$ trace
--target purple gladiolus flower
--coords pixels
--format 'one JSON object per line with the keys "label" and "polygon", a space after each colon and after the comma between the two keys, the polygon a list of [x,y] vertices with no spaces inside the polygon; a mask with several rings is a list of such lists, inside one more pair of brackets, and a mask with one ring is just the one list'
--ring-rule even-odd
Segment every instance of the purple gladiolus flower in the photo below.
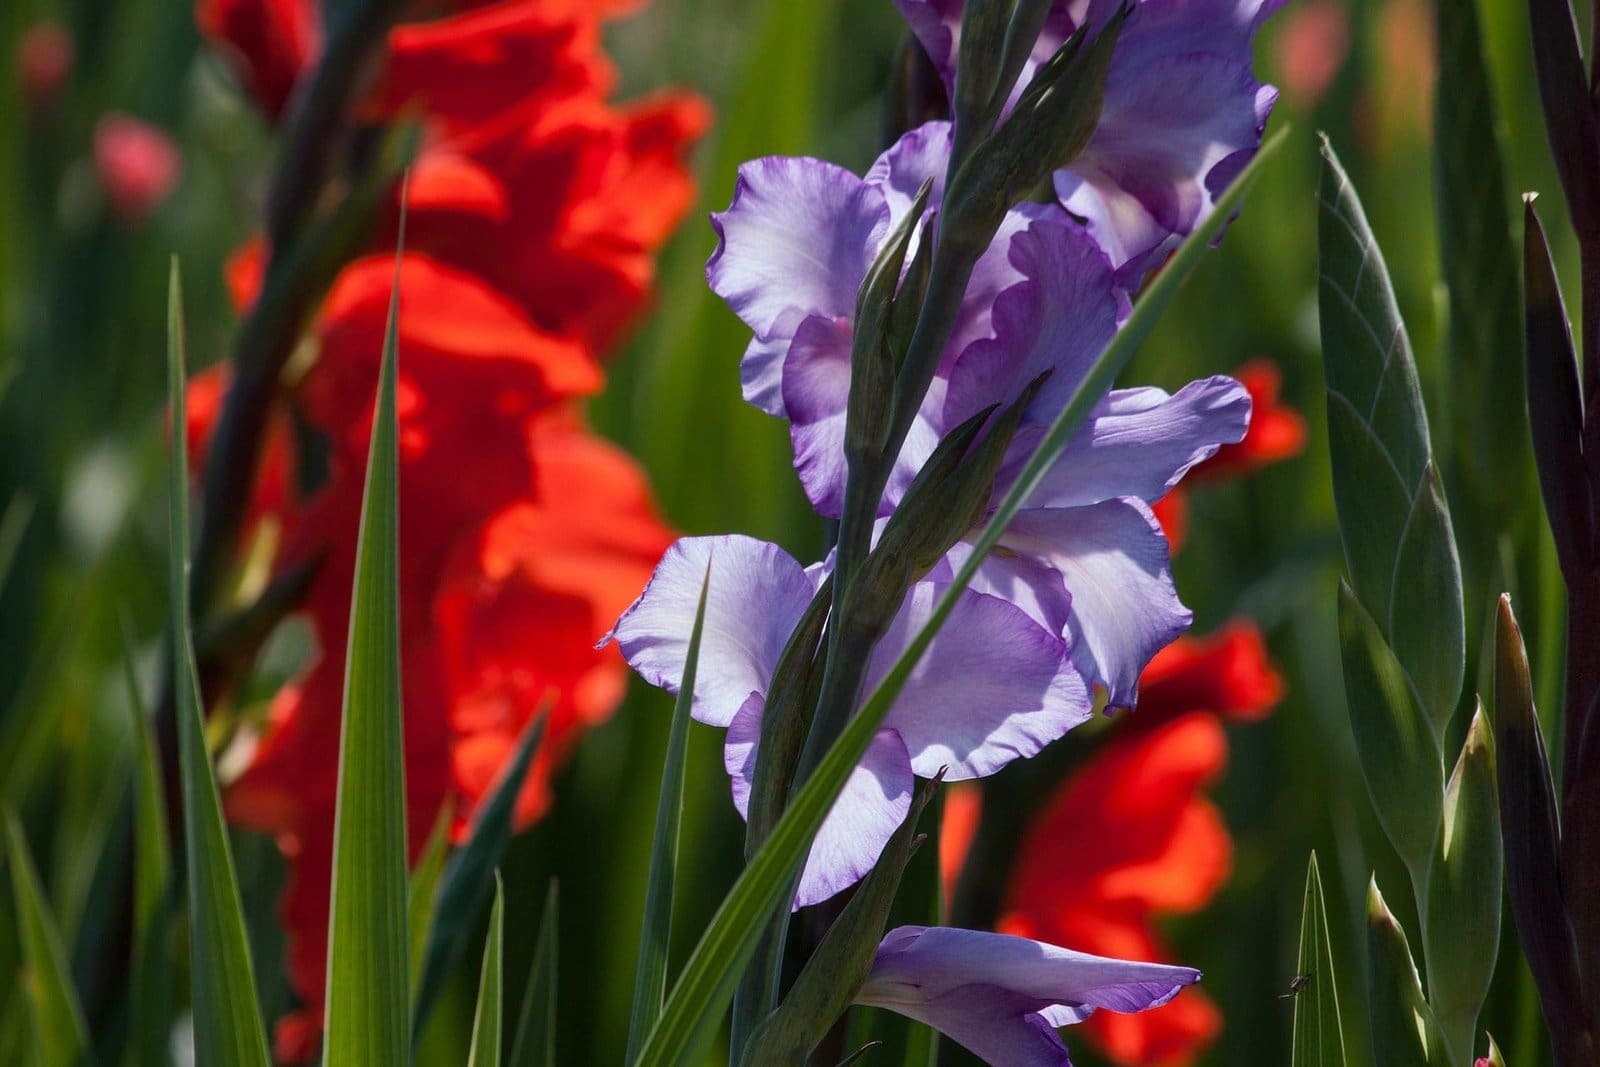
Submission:
{"label": "purple gladiolus flower", "polygon": [[[1138,0],[1134,15],[1122,30],[1108,76],[1100,125],[1081,154],[1056,176],[1056,191],[1067,208],[1081,218],[1118,267],[1119,276],[1130,286],[1209,213],[1216,198],[1256,152],[1277,91],[1256,81],[1250,66],[1254,33],[1284,0]],[[896,0],[902,12],[952,91],[963,0]],[[1011,96],[1013,101],[1036,69],[1081,25],[1102,26],[1127,0],[1055,0],[1041,37]]]}
{"label": "purple gladiolus flower", "polygon": [[[1221,444],[1241,440],[1248,423],[1249,395],[1234,381],[1221,377],[1192,383],[1173,396],[1152,388],[1113,391],[1105,397],[1007,533],[1003,553],[985,561],[974,588],[1010,600],[1063,641],[1087,683],[1105,688],[1111,708],[1132,707],[1139,674],[1152,655],[1186,629],[1190,618],[1172,587],[1166,542],[1148,507]],[[742,364],[746,398],[791,423],[797,470],[813,504],[823,515],[838,516],[845,483],[844,432],[855,294],[875,254],[925,178],[934,178],[933,207],[950,149],[950,126],[933,122],[906,135],[861,178],[817,159],[767,158],[743,166],[732,206],[713,219],[722,239],[707,268],[711,285],[756,333]],[[879,511],[889,513],[944,434],[988,405],[1013,401],[1042,371],[1052,373],[1026,410],[995,491],[1002,494],[1125,318],[1129,303],[1103,250],[1057,206],[1024,204],[1011,211],[973,272],[955,330],[895,467]]]}
{"label": "purple gladiolus flower", "polygon": [[[884,845],[909,811],[915,776],[965,779],[991,774],[1015,758],[1031,756],[1092,714],[1090,698],[1059,637],[1004,599],[968,590],[921,661],[817,836],[800,882],[795,906],[814,904],[859,881],[876,862]],[[702,581],[710,561],[710,581],[692,714],[697,721],[727,728],[725,760],[737,809],[745,815],[768,688],[785,643],[826,573],[822,564],[806,569],[775,545],[738,535],[681,539],[664,556],[648,586],[607,638],[617,640],[625,657],[646,680],[675,692],[679,686]],[[873,689],[926,621],[945,588],[942,582],[917,583],[873,656],[866,686]]]}
{"label": "purple gladiolus flower", "polygon": [[857,1003],[889,1009],[937,1029],[990,1063],[1016,1067],[1069,1067],[1071,1061],[1056,1028],[1083,1021],[1097,1010],[1136,1012],[1164,1004],[1202,976],[1193,968],[1118,960],[1084,954],[1015,936],[950,928],[903,927],[891,931],[880,944],[870,977],[857,996]]}

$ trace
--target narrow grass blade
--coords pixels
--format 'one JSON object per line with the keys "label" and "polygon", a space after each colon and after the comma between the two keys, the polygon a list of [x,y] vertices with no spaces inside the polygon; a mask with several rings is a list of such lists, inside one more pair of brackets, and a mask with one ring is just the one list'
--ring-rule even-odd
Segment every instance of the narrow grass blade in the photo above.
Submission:
{"label": "narrow grass blade", "polygon": [[236,873],[221,808],[219,792],[204,738],[202,704],[190,616],[188,491],[184,358],[179,274],[175,259],[172,266],[169,306],[168,383],[173,436],[169,466],[169,636],[173,651],[190,926],[192,1007],[196,1062],[219,1067],[269,1067],[268,1057]]}
{"label": "narrow grass blade", "polygon": [[6,812],[6,849],[10,866],[17,925],[21,941],[23,982],[32,1017],[34,1045],[42,1067],[75,1067],[88,1051],[88,1032],[78,999],[68,974],[64,951],[23,833],[13,814]]}
{"label": "narrow grass blade", "polygon": [[1178,289],[1219,233],[1258,173],[1283,142],[1282,130],[1265,142],[1255,158],[1218,202],[1212,215],[1184,243],[1142,295],[1119,334],[1095,362],[1049,429],[942,596],[929,620],[793,797],[788,809],[728,893],[680,975],[636,1063],[664,1066],[698,1061],[732,995],[739,976],[753,953],[767,916],[781,904],[815,834],[902,688],[980,565],[997,544],[1001,534],[1145,338]]}
{"label": "narrow grass blade", "polygon": [[468,1067],[500,1067],[503,985],[502,943],[503,939],[503,887],[497,872],[488,931],[486,936]]}
{"label": "narrow grass blade", "polygon": [[410,987],[414,1005],[421,977],[421,964],[430,932],[439,881],[449,849],[450,829],[453,823],[455,806],[449,798],[441,807],[423,852],[412,872],[408,885],[408,914]]}
{"label": "narrow grass blade", "polygon": [[501,864],[511,836],[514,807],[545,729],[546,714],[541,710],[528,725],[509,764],[475,818],[467,843],[448,859],[438,890],[418,984],[413,1019],[413,1040],[419,1033],[428,1013],[453,968],[460,961],[474,933],[478,919],[491,896],[496,871]]}
{"label": "narrow grass blade", "polygon": [[530,974],[519,1015],[518,1027],[508,1067],[555,1067],[554,1039],[556,1031],[559,911],[559,885],[551,881],[530,967]]}
{"label": "narrow grass blade", "polygon": [[627,1061],[632,1061],[661,1011],[665,996],[687,752],[687,743],[710,574],[708,564],[690,637],[683,674],[670,729],[657,812],[636,971],[627,1050]]}
{"label": "narrow grass blade", "polygon": [[336,1067],[405,1063],[409,1050],[411,985],[408,965],[407,846],[403,725],[399,640],[398,457],[396,374],[399,292],[397,256],[395,285],[391,297],[369,453],[352,593],[341,737],[330,915],[324,1065]]}
{"label": "narrow grass blade", "polygon": [[1346,1063],[1331,944],[1322,885],[1316,855],[1313,851],[1308,865],[1299,945],[1298,970],[1305,980],[1294,997],[1292,1067],[1342,1067]]}
{"label": "narrow grass blade", "polygon": [[169,982],[165,979],[172,886],[171,855],[165,797],[151,725],[134,669],[126,617],[124,618],[124,666],[132,711],[136,751],[134,833],[134,953],[131,998],[131,1042],[136,1062],[154,1066],[170,1060],[170,1007]]}
{"label": "narrow grass blade", "polygon": [[1429,443],[1429,429],[1410,345],[1385,264],[1358,197],[1330,145],[1324,139],[1322,179],[1318,194],[1319,308],[1334,494],[1345,556],[1353,588],[1377,620],[1439,734],[1455,710],[1464,672],[1465,641],[1460,566],[1450,521]]}

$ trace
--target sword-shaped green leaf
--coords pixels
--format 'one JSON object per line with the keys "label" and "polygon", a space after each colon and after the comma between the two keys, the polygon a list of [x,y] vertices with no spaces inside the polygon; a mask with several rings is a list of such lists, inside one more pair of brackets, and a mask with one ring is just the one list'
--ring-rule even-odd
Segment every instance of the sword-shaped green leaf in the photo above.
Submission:
{"label": "sword-shaped green leaf", "polygon": [[422,854],[411,873],[408,885],[408,920],[410,989],[414,1004],[420,986],[421,966],[431,929],[438,885],[448,853],[455,808],[452,800],[448,798],[441,806]]}
{"label": "sword-shaped green leaf", "polygon": [[407,851],[404,748],[399,630],[398,438],[396,404],[399,253],[391,296],[365,482],[352,595],[340,747],[338,795],[334,839],[323,1063],[328,1067],[405,1063],[409,1051],[411,986],[408,964]]}
{"label": "sword-shaped green leaf", "polygon": [[196,1062],[219,1067],[269,1067],[268,1057],[236,873],[221,808],[219,792],[204,737],[202,705],[190,617],[188,479],[182,301],[176,259],[171,270],[168,325],[168,384],[173,438],[169,463],[169,639],[172,646],[190,924],[192,1009]]}
{"label": "sword-shaped green leaf", "polygon": [[627,1059],[631,1062],[660,1013],[665,995],[687,751],[688,735],[710,575],[708,564],[688,645],[686,660],[670,729],[656,818],[628,1036]]}
{"label": "sword-shaped green leaf", "polygon": [[448,859],[438,890],[417,988],[412,1036],[414,1041],[451,970],[461,959],[492,894],[495,877],[511,837],[513,812],[548,720],[545,712],[540,710],[528,724],[508,765],[474,818],[467,842]]}
{"label": "sword-shaped green leaf", "polygon": [[551,881],[530,966],[530,974],[519,1015],[518,1027],[508,1067],[555,1067],[554,1041],[556,1026],[559,911],[558,885]]}
{"label": "sword-shaped green leaf", "polygon": [[495,877],[494,896],[484,950],[468,1067],[500,1067],[503,985],[502,943],[503,937],[503,887],[498,872]]}
{"label": "sword-shaped green leaf", "polygon": [[163,973],[170,965],[167,955],[172,887],[171,854],[164,794],[155,743],[133,664],[131,641],[125,641],[123,660],[132,711],[136,753],[134,830],[134,971],[130,989],[131,1042],[136,1062],[154,1067],[170,1060],[170,990]]}
{"label": "sword-shaped green leaf", "polygon": [[995,547],[1005,529],[1146,337],[1181,285],[1218,235],[1261,169],[1282,143],[1283,131],[1269,139],[1216,205],[1213,214],[1193,232],[1143,293],[1121,331],[1091,367],[1050,427],[936,606],[934,612],[854,718],[845,727],[803,786],[791,796],[789,807],[730,890],[683,969],[636,1063],[664,1067],[697,1061],[730,1000],[739,975],[750,960],[767,917],[780,907],[819,827],[906,682],[982,562]]}
{"label": "sword-shaped green leaf", "polygon": [[64,950],[22,830],[13,813],[5,815],[7,848],[17,925],[21,943],[23,984],[31,1014],[34,1048],[42,1067],[74,1067],[82,1061],[89,1048],[87,1027],[68,973]]}
{"label": "sword-shaped green leaf", "polygon": [[1357,195],[1326,140],[1319,198],[1320,315],[1334,493],[1346,561],[1355,591],[1374,616],[1427,711],[1437,735],[1455,710],[1464,672],[1464,628],[1460,568],[1449,515],[1430,448],[1429,433],[1410,344],[1396,304],[1388,272]]}
{"label": "sword-shaped green leaf", "polygon": [[1342,1067],[1346,1063],[1331,946],[1323,892],[1316,856],[1313,851],[1308,864],[1299,943],[1298,972],[1304,979],[1294,997],[1292,1067]]}

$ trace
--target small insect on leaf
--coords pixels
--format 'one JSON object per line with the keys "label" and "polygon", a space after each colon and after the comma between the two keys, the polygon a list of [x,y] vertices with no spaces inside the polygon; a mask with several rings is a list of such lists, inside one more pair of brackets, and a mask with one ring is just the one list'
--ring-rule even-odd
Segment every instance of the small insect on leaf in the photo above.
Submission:
{"label": "small insect on leaf", "polygon": [[1286,993],[1280,995],[1278,999],[1295,999],[1311,982],[1313,978],[1313,973],[1301,973],[1292,978]]}

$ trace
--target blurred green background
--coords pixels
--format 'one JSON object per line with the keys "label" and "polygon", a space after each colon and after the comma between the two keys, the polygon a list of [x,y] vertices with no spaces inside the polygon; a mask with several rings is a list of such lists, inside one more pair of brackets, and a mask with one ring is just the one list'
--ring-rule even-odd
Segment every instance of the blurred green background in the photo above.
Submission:
{"label": "blurred green background", "polygon": [[[176,251],[183,260],[193,364],[219,359],[233,323],[220,265],[256,226],[272,140],[199,43],[188,4],[171,0],[4,0],[0,11],[0,375],[0,801],[23,815],[83,989],[106,980],[103,915],[123,871],[132,745],[121,667],[121,617],[128,616],[150,681],[164,616],[164,517],[161,484],[165,262]],[[1358,950],[1367,871],[1375,868],[1398,909],[1405,878],[1373,820],[1348,737],[1334,628],[1334,588],[1341,564],[1327,469],[1315,303],[1316,131],[1330,136],[1362,194],[1412,332],[1437,441],[1452,434],[1429,139],[1433,85],[1431,9],[1426,0],[1321,0],[1347,26],[1347,48],[1328,25],[1308,39],[1336,64],[1323,90],[1285,92],[1274,121],[1294,124],[1292,139],[1140,357],[1129,379],[1168,387],[1266,355],[1283,368],[1286,400],[1308,416],[1306,454],[1238,483],[1196,491],[1178,579],[1201,634],[1239,613],[1258,620],[1289,683],[1289,697],[1266,723],[1232,729],[1232,764],[1215,794],[1237,839],[1234,879],[1209,910],[1170,929],[1181,959],[1203,969],[1227,1026],[1208,1063],[1287,1063],[1294,957],[1307,852],[1317,848],[1328,888],[1352,1063],[1366,1060]],[[772,152],[819,155],[862,170],[880,150],[883,92],[903,27],[889,0],[660,0],[610,31],[627,96],[672,84],[696,89],[713,103],[718,123],[698,154],[702,203],[662,258],[656,309],[616,361],[593,420],[644,462],[668,520],[686,532],[747,531],[814,559],[823,539],[790,471],[786,428],[739,401],[736,367],[746,332],[704,288],[703,264],[715,241],[703,214],[727,204],[738,161]],[[518,1003],[548,877],[561,880],[561,1062],[619,1063],[670,702],[639,683],[612,721],[589,735],[559,781],[553,813],[516,841],[506,871],[509,1003]],[[736,873],[743,828],[729,802],[717,730],[693,729],[676,937],[682,958]],[[164,126],[183,148],[182,187],[147,224],[130,231],[108,218],[88,158],[95,119],[116,109]],[[1480,7],[1497,89],[1510,191],[1557,191],[1532,80],[1525,10],[1513,0],[1486,0]],[[1473,647],[1498,587],[1515,585],[1544,708],[1554,706],[1560,609],[1533,558],[1513,577],[1469,573],[1468,646]],[[45,17],[72,28],[78,68],[48,120],[31,120],[10,65],[23,30]],[[283,995],[271,915],[282,870],[270,842],[241,836],[237,844],[269,1012]],[[1509,940],[1485,1022],[1516,1065],[1543,1063],[1537,1007]],[[1293,3],[1263,33],[1256,66],[1263,79],[1286,85],[1284,29],[1299,13]],[[470,1027],[470,975],[450,995],[426,1062],[448,1062],[449,1030]],[[1568,282],[1577,278],[1559,196],[1541,202]],[[0,988],[0,1053],[20,1046],[21,996]],[[0,974],[14,970],[15,932],[0,921]],[[0,882],[0,915],[10,915],[9,890]]]}

